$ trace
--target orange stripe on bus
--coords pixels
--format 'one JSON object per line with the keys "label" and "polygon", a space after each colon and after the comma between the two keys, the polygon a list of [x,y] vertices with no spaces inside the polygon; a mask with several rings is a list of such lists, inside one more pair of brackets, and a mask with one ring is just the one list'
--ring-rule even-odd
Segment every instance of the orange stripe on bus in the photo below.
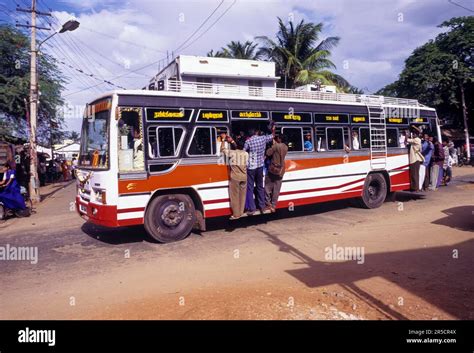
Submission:
{"label": "orange stripe on bus", "polygon": [[[162,188],[164,189],[169,188],[188,187],[191,185],[211,183],[225,181],[229,180],[228,170],[226,165],[207,164],[201,165],[182,165],[178,166],[172,171],[166,174],[151,176],[147,179],[137,180],[119,180],[119,194],[124,194],[142,192],[147,192]],[[285,162],[287,172],[327,166],[336,165],[344,163],[344,156],[339,157],[292,160],[286,160]],[[352,156],[348,155],[347,163],[358,162],[368,160],[368,156]]]}

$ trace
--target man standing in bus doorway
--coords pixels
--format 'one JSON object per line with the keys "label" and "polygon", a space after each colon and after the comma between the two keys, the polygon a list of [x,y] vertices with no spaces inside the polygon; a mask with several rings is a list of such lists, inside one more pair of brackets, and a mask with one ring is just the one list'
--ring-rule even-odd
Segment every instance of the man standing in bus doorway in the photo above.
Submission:
{"label": "man standing in bus doorway", "polygon": [[266,144],[272,141],[274,136],[275,127],[273,124],[272,129],[272,134],[266,135],[259,135],[259,129],[253,129],[249,130],[251,137],[246,141],[243,149],[249,153],[249,159],[247,171],[247,192],[248,214],[253,215],[256,211],[256,204],[254,198],[254,187],[256,186],[258,208],[259,208],[262,214],[265,207],[265,193],[263,183],[263,172]]}
{"label": "man standing in bus doorway", "polygon": [[419,176],[420,164],[424,162],[424,158],[421,152],[421,140],[418,136],[422,132],[415,126],[411,126],[412,134],[413,137],[407,138],[406,140],[410,147],[409,152],[409,162],[410,184],[410,191],[414,192],[418,192],[419,188]]}
{"label": "man standing in bus doorway", "polygon": [[[247,187],[247,165],[249,156],[247,152],[243,151],[244,141],[239,138],[237,142],[222,132],[221,139],[220,152],[226,157],[230,172],[229,185],[229,195],[232,214],[230,220],[238,219],[247,215],[244,213]],[[231,151],[226,145],[233,146]]]}
{"label": "man standing in bus doorway", "polygon": [[285,158],[288,151],[288,146],[284,143],[285,141],[284,135],[277,135],[274,139],[273,146],[266,150],[266,155],[271,158],[271,159],[267,174],[265,177],[265,186],[266,208],[263,213],[275,212],[282,184],[283,176],[285,172]]}

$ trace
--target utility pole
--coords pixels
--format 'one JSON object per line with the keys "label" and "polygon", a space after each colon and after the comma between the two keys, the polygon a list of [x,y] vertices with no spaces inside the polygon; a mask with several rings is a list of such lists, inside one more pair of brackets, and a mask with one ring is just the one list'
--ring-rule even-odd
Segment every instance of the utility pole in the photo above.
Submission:
{"label": "utility pole", "polygon": [[472,157],[470,151],[471,150],[470,145],[469,129],[468,122],[467,111],[467,107],[465,101],[465,93],[463,84],[464,84],[462,80],[460,83],[462,109],[464,126],[464,131],[466,143],[466,151],[467,163],[470,163],[470,161]]}
{"label": "utility pole", "polygon": [[30,172],[29,193],[30,197],[33,202],[40,202],[39,183],[37,165],[36,137],[37,115],[38,102],[39,94],[37,76],[37,59],[36,36],[36,29],[50,30],[50,28],[36,26],[36,15],[40,15],[51,16],[51,14],[42,12],[36,10],[36,0],[32,0],[31,9],[25,9],[17,7],[17,11],[26,12],[31,12],[31,24],[27,25],[21,25],[17,24],[18,27],[26,27],[31,28],[31,39],[30,54],[31,58],[30,69],[30,109],[29,113],[30,123],[30,134],[29,138],[30,152]]}

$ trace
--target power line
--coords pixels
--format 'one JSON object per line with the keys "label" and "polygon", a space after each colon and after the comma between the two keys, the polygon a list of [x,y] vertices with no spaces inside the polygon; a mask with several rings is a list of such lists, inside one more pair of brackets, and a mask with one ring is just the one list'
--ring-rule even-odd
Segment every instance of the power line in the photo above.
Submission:
{"label": "power line", "polygon": [[474,12],[474,10],[466,7],[453,1],[454,0],[448,0],[448,2],[454,5],[464,9],[471,12]]}
{"label": "power line", "polygon": [[224,0],[221,0],[221,1],[218,5],[208,16],[194,32],[179,46],[173,51],[177,51],[193,37],[207,22],[213,15],[222,5],[224,2]]}
{"label": "power line", "polygon": [[238,0],[234,0],[230,6],[211,24],[208,28],[190,43],[181,50],[183,50],[187,48],[193,44],[198,40],[212,28],[228,11],[234,6],[237,1]]}
{"label": "power line", "polygon": [[117,38],[117,37],[100,32],[97,31],[84,26],[81,26],[81,28],[93,33],[112,39],[121,42],[126,43],[130,45],[144,49],[153,51],[161,53],[166,53],[166,52],[143,45],[139,44],[129,41]]}

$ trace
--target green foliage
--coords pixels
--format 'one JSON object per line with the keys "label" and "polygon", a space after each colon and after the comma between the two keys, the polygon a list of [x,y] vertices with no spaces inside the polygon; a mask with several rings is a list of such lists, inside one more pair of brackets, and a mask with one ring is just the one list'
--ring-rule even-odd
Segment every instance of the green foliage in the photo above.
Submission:
{"label": "green foliage", "polygon": [[207,57],[219,57],[239,59],[255,60],[259,60],[263,54],[257,49],[258,44],[254,43],[251,41],[247,41],[243,43],[239,41],[231,41],[227,46],[222,48],[214,53],[213,50],[207,53]]}
{"label": "green foliage", "polygon": [[405,67],[400,75],[398,80],[386,86],[377,92],[378,94],[418,99],[421,103],[437,108],[438,116],[454,121],[455,125],[462,126],[463,120],[461,102],[461,85],[464,89],[468,115],[472,115],[474,107],[474,17],[458,17],[442,23],[439,27],[448,28],[446,32],[442,33],[432,40],[415,50],[405,62]]}
{"label": "green foliage", "polygon": [[264,43],[261,52],[266,58],[275,62],[277,69],[277,74],[283,78],[279,81],[279,86],[285,86],[289,88],[293,88],[299,84],[304,84],[313,83],[318,80],[323,84],[335,85],[342,90],[349,87],[349,83],[342,77],[329,70],[337,68],[330,59],[330,50],[336,46],[339,42],[339,37],[329,37],[323,40],[319,41],[321,31],[323,27],[322,23],[307,23],[302,19],[296,26],[291,20],[287,25],[278,17],[279,29],[274,40],[266,36],[256,37]]}
{"label": "green foliage", "polygon": [[[3,124],[0,124],[0,132],[4,134],[16,133],[25,137],[27,133],[26,113],[29,108],[30,60],[30,42],[28,37],[10,25],[0,25],[0,55],[2,59],[0,63],[0,112]],[[44,142],[45,132],[49,131],[50,119],[54,119],[58,130],[63,122],[63,117],[57,114],[57,108],[63,104],[61,96],[64,80],[54,60],[51,56],[39,53],[37,62],[40,94],[38,109],[38,138],[40,142]]]}

